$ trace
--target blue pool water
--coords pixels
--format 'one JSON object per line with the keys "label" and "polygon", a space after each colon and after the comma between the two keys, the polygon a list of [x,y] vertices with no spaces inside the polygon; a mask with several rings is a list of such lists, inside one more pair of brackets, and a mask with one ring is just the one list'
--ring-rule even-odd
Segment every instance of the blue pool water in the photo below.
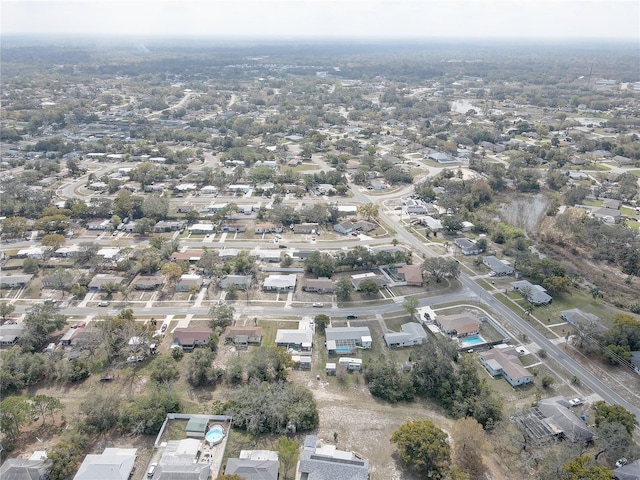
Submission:
{"label": "blue pool water", "polygon": [[351,347],[345,346],[343,347],[336,347],[335,352],[337,354],[344,354],[349,353],[352,351]]}
{"label": "blue pool water", "polygon": [[468,337],[460,338],[459,340],[462,346],[466,347],[470,347],[485,343],[487,342],[480,336],[478,335],[474,335]]}
{"label": "blue pool water", "polygon": [[215,425],[206,433],[205,438],[207,442],[211,445],[215,445],[221,442],[225,435],[225,431],[223,427],[219,425]]}

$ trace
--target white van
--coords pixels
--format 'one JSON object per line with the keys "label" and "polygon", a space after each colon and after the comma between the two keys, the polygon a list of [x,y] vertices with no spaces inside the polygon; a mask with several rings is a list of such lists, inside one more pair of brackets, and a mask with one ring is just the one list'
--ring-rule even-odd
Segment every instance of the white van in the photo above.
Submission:
{"label": "white van", "polygon": [[157,465],[157,463],[152,463],[149,468],[147,472],[147,476],[148,478],[152,478],[155,472]]}

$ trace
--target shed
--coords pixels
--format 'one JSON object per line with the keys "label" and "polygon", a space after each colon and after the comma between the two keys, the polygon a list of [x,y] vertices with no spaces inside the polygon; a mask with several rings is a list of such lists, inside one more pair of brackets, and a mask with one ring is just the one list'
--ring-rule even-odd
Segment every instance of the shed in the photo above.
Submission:
{"label": "shed", "polygon": [[209,420],[208,416],[192,415],[187,424],[185,429],[187,437],[205,438],[205,435]]}

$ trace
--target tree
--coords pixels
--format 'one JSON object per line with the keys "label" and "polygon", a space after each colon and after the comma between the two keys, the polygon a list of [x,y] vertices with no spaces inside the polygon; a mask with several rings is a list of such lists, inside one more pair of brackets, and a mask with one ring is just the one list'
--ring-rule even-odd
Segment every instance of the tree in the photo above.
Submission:
{"label": "tree", "polygon": [[208,349],[196,349],[190,357],[187,368],[187,379],[190,385],[194,387],[199,387],[211,384],[215,379],[213,363],[215,356],[214,352]]}
{"label": "tree", "polygon": [[440,283],[443,279],[448,278],[456,279],[459,275],[460,271],[458,262],[441,257],[431,257],[426,259],[425,259],[422,265],[422,270],[430,276],[433,277],[436,283]]}
{"label": "tree", "polygon": [[485,471],[485,467],[483,463],[483,455],[487,448],[487,441],[485,432],[482,426],[473,418],[467,417],[456,420],[451,433],[453,438],[455,463],[463,471],[468,473],[473,478],[481,478]]}
{"label": "tree", "polygon": [[0,316],[4,322],[6,319],[7,315],[9,315],[15,311],[15,306],[6,302],[0,302]]}
{"label": "tree", "polygon": [[175,286],[175,285],[181,277],[183,273],[182,269],[177,263],[173,262],[167,262],[162,266],[161,271],[166,278],[169,284]]}
{"label": "tree", "polygon": [[80,404],[80,411],[84,416],[80,429],[88,433],[100,433],[108,431],[117,426],[120,418],[120,401],[119,397],[108,393],[96,393]]}
{"label": "tree", "polygon": [[598,401],[593,406],[595,413],[595,421],[597,428],[602,423],[606,422],[611,423],[617,423],[622,425],[626,428],[627,432],[631,435],[636,425],[638,425],[638,421],[633,413],[630,412],[620,405],[609,405],[603,401]]}
{"label": "tree", "polygon": [[50,233],[52,234],[47,234],[42,237],[41,242],[42,246],[50,247],[54,251],[64,245],[66,241],[65,236],[57,233]]}
{"label": "tree", "polygon": [[286,349],[279,347],[260,347],[256,351],[247,364],[247,378],[256,380],[270,382],[285,380],[287,377],[287,368],[292,367],[293,363],[291,355]]}
{"label": "tree", "polygon": [[447,434],[437,427],[433,422],[426,420],[408,421],[392,434],[390,441],[395,444],[398,450],[398,454],[404,466],[415,470],[419,473],[430,478],[439,479],[445,478],[449,469],[450,459],[450,447],[447,441]]}
{"label": "tree", "polygon": [[330,318],[328,315],[324,314],[319,314],[314,317],[314,322],[319,331],[324,334],[326,328],[330,323]]}
{"label": "tree", "polygon": [[182,408],[179,395],[170,387],[165,387],[155,386],[142,395],[137,395],[128,402],[122,409],[120,420],[120,425],[122,429],[133,435],[156,435],[160,429],[168,413],[180,413]]}
{"label": "tree", "polygon": [[411,320],[415,320],[415,316],[418,310],[419,306],[419,301],[417,298],[413,297],[408,297],[403,304],[403,307],[408,314],[410,315],[411,319]]}
{"label": "tree", "polygon": [[158,221],[166,218],[169,210],[169,198],[158,195],[146,195],[142,203],[142,212],[144,217],[151,218]]}
{"label": "tree", "polygon": [[74,429],[70,430],[66,430],[60,439],[47,454],[48,458],[52,463],[49,472],[50,480],[63,480],[69,478],[77,471],[84,449],[88,442],[88,438]]}
{"label": "tree", "polygon": [[64,299],[65,291],[70,290],[74,279],[74,277],[72,273],[58,266],[52,273],[47,276],[48,283],[50,284],[52,289],[60,290],[61,294],[61,299]]}
{"label": "tree", "polygon": [[541,380],[543,388],[547,389],[551,387],[551,386],[554,382],[554,378],[552,376],[546,375]]}
{"label": "tree", "polygon": [[597,438],[596,443],[600,450],[594,457],[597,462],[602,454],[609,464],[613,464],[618,458],[639,458],[640,450],[633,440],[633,438],[622,424],[617,423],[601,422],[597,429]]}
{"label": "tree", "polygon": [[151,379],[157,383],[170,383],[177,377],[179,372],[175,359],[167,355],[158,355],[152,362],[150,374]]}
{"label": "tree", "polygon": [[368,204],[361,205],[357,207],[357,213],[362,216],[364,216],[369,222],[373,219],[377,219],[379,215],[379,205],[375,203],[366,203]]}
{"label": "tree", "polygon": [[567,277],[561,276],[551,276],[553,277],[548,277],[543,280],[542,286],[548,290],[551,295],[559,295],[563,293],[569,292],[569,288],[571,285],[571,281]]}
{"label": "tree", "polygon": [[0,370],[0,391],[17,390],[33,385],[40,381],[46,375],[49,365],[48,359],[42,354],[25,351],[21,348],[16,346],[4,351],[0,352],[0,358],[2,361],[2,367]]}
{"label": "tree", "polygon": [[32,351],[41,348],[51,333],[62,328],[66,323],[66,317],[58,313],[58,308],[48,302],[41,305],[36,305],[31,308],[26,315],[23,323],[25,327],[23,334],[20,341],[27,350]]}
{"label": "tree", "polygon": [[331,277],[335,269],[335,262],[332,256],[327,253],[322,253],[316,250],[317,251],[312,252],[305,261],[305,271],[318,277]]}
{"label": "tree", "polygon": [[566,463],[562,467],[559,478],[562,480],[613,480],[614,476],[613,472],[607,468],[593,464],[593,459],[586,455],[582,455]]}
{"label": "tree", "polygon": [[211,318],[209,324],[212,329],[218,328],[223,329],[228,326],[232,324],[235,311],[234,307],[225,303],[220,302],[212,306],[209,311],[209,314]]}
{"label": "tree", "polygon": [[33,410],[31,405],[24,396],[9,396],[0,403],[0,429],[9,441],[15,440],[19,436],[21,427],[27,423]]}
{"label": "tree", "polygon": [[289,477],[289,469],[296,464],[298,456],[298,442],[294,439],[288,439],[287,437],[281,436],[278,440],[277,444],[278,458],[281,463],[282,467],[283,480],[287,480]]}
{"label": "tree", "polygon": [[361,281],[359,285],[359,290],[366,295],[374,295],[379,293],[380,289],[378,285],[374,280],[370,279],[366,279]]}
{"label": "tree", "polygon": [[282,381],[271,383],[254,380],[234,393],[224,408],[224,413],[233,417],[235,426],[254,434],[270,432],[280,434],[303,432],[315,429],[319,421],[317,406],[312,392],[305,387]]}
{"label": "tree", "polygon": [[63,409],[64,405],[58,398],[40,394],[30,397],[31,404],[34,410],[41,415],[43,424],[47,423],[46,422],[46,416],[50,415],[53,423],[55,412]]}
{"label": "tree", "polygon": [[354,289],[351,282],[348,278],[344,277],[337,281],[334,292],[338,300],[345,301],[349,300]]}

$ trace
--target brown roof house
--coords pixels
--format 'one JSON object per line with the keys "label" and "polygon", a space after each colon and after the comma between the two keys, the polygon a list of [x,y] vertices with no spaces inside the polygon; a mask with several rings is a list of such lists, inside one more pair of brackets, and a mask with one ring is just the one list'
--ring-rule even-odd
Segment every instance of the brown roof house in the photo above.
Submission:
{"label": "brown roof house", "polygon": [[172,347],[175,345],[187,350],[191,350],[198,346],[206,345],[212,332],[211,328],[176,328],[173,332],[173,336],[174,338]]}
{"label": "brown roof house", "polygon": [[316,279],[308,279],[305,286],[305,290],[308,292],[325,293],[333,293],[335,286],[335,282],[329,278],[325,277],[320,277]]}
{"label": "brown roof house", "polygon": [[134,289],[139,290],[153,290],[160,287],[164,284],[165,278],[163,275],[137,275],[131,283]]}
{"label": "brown roof house", "polygon": [[239,348],[247,348],[249,344],[260,344],[262,339],[262,327],[237,327],[227,326],[224,332],[224,337],[225,343],[234,343]]}
{"label": "brown roof house", "polygon": [[456,336],[461,337],[478,334],[479,332],[479,326],[480,322],[468,314],[457,314],[459,315],[439,316],[436,318],[435,322],[442,332],[450,336]]}
{"label": "brown roof house", "polygon": [[407,286],[422,286],[423,282],[422,271],[420,265],[405,265],[397,269],[397,273],[403,277],[405,282]]}

